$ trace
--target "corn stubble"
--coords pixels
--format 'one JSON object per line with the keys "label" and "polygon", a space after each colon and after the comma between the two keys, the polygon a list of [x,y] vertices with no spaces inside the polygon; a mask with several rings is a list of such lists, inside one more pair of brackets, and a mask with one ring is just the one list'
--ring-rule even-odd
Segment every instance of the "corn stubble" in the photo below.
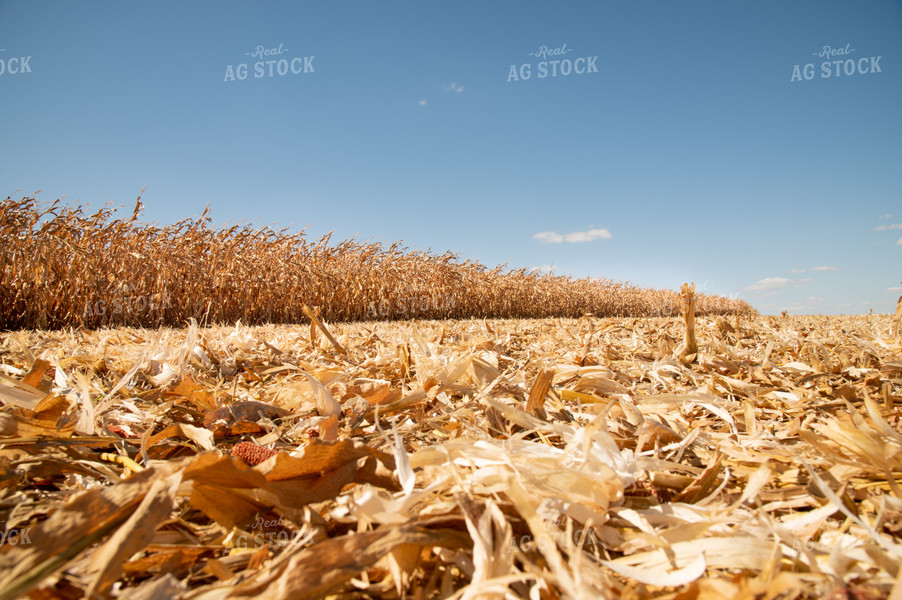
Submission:
{"label": "corn stubble", "polygon": [[898,338],[902,333],[902,297],[901,295],[897,302],[895,314],[893,323],[893,327],[894,335]]}
{"label": "corn stubble", "polygon": [[893,335],[891,314],[855,317],[699,317],[694,320],[695,360],[685,360],[683,317],[409,321],[289,325],[0,332],[0,523],[7,525],[0,554],[0,598],[161,597],[194,598],[580,598],[601,597],[692,599],[881,598],[902,595],[902,416],[902,347]]}
{"label": "corn stubble", "polygon": [[[58,201],[43,210],[34,198],[26,197],[18,201],[7,198],[0,206],[0,329],[38,328],[185,325],[191,318],[210,323],[295,323],[309,320],[303,306],[318,308],[320,318],[333,322],[389,319],[577,317],[588,313],[598,316],[664,316],[680,314],[680,298],[676,291],[648,289],[605,279],[577,279],[522,269],[489,268],[474,261],[461,261],[453,254],[410,251],[397,242],[387,246],[349,240],[333,243],[329,235],[312,242],[301,232],[237,225],[227,228],[213,228],[208,214],[160,227],[137,221],[142,207],[139,196],[130,219],[114,219],[110,207],[87,216],[81,207],[63,206]],[[700,294],[696,299],[698,315],[755,314],[745,301]]]}

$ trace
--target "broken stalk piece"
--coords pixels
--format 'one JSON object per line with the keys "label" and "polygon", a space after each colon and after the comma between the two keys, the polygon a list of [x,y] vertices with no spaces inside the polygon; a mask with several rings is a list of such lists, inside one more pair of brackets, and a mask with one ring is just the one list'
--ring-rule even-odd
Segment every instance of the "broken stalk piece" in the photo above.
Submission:
{"label": "broken stalk piece", "polygon": [[684,283],[681,288],[680,296],[681,306],[681,312],[686,324],[685,347],[680,355],[681,360],[686,363],[696,362],[698,350],[695,335],[695,311],[696,307],[695,288],[695,283],[690,284]]}

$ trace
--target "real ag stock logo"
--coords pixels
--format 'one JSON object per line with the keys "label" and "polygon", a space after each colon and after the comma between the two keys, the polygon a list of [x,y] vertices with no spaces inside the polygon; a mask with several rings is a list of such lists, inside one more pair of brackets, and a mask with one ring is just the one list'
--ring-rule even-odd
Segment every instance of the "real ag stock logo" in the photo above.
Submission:
{"label": "real ag stock logo", "polygon": [[554,48],[542,44],[535,52],[530,52],[528,55],[542,60],[535,64],[535,70],[533,70],[533,63],[528,62],[517,65],[510,65],[507,82],[528,80],[535,74],[538,79],[561,76],[580,75],[599,72],[596,65],[598,56],[582,56],[571,59],[566,56],[573,51],[565,42],[562,46]]}
{"label": "real ag stock logo", "polygon": [[224,80],[226,82],[247,79],[250,73],[256,79],[268,77],[305,74],[315,72],[313,61],[316,56],[292,57],[281,57],[289,51],[281,42],[278,47],[268,48],[258,44],[251,52],[246,52],[245,55],[258,60],[250,65],[246,62],[235,65],[227,64]]}
{"label": "real ag stock logo", "polygon": [[13,546],[20,545],[30,545],[31,541],[28,529],[14,528],[0,532],[0,546],[8,544]]}
{"label": "real ag stock logo", "polygon": [[5,56],[6,49],[0,49],[0,76],[7,75],[14,75],[26,73],[31,73],[29,62],[32,56]]}
{"label": "real ag stock logo", "polygon": [[824,45],[816,51],[811,53],[814,57],[827,59],[820,63],[818,71],[814,63],[798,64],[794,65],[791,78],[791,82],[814,79],[818,72],[821,79],[836,78],[844,76],[863,75],[877,73],[881,73],[880,60],[883,56],[871,56],[855,58],[850,57],[857,51],[851,47],[851,43],[847,43],[844,47],[833,47],[829,45]]}

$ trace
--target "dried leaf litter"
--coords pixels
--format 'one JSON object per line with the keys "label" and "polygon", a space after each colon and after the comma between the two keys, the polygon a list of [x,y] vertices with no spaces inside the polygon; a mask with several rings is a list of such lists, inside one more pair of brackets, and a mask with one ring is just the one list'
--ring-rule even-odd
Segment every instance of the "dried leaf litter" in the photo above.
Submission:
{"label": "dried leaf litter", "polygon": [[603,595],[625,597],[870,598],[902,593],[902,488],[902,409],[902,347],[888,315],[852,317],[697,317],[694,323],[695,353],[687,353],[685,321],[677,318],[422,321],[322,324],[332,340],[312,327],[282,326],[8,332],[0,335],[0,521],[4,526],[0,565],[0,596],[170,598],[252,597],[581,598]]}

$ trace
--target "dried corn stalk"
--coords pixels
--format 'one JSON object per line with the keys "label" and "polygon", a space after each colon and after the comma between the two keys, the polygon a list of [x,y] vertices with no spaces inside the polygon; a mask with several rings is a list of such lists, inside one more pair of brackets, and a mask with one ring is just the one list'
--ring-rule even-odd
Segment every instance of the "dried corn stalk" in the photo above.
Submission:
{"label": "dried corn stalk", "polygon": [[[112,210],[107,208],[86,216],[80,207],[68,207],[57,203],[43,211],[34,198],[7,199],[0,204],[0,329],[182,325],[193,319],[203,323],[295,323],[311,320],[311,340],[330,333],[315,323],[358,321],[482,317],[503,318],[602,316],[675,316],[680,301],[677,291],[648,289],[605,279],[577,279],[522,269],[487,268],[477,262],[460,260],[455,254],[411,251],[398,244],[362,243],[352,239],[334,243],[328,235],[314,242],[301,233],[250,227],[213,228],[206,211],[201,218],[159,227],[139,222],[140,200],[128,219],[114,219]],[[754,309],[742,300],[699,295],[698,314],[755,314]],[[320,310],[310,316],[307,306]]]}
{"label": "dried corn stalk", "polygon": [[531,389],[527,400],[526,409],[530,414],[545,419],[546,415],[544,408],[545,399],[551,387],[554,376],[553,371],[547,371],[543,369],[539,373]]}
{"label": "dried corn stalk", "polygon": [[680,297],[680,306],[682,315],[685,322],[685,346],[680,355],[681,359],[685,362],[695,362],[698,350],[695,334],[695,320],[696,308],[695,283],[690,284],[684,283],[681,288]]}
{"label": "dried corn stalk", "polygon": [[897,303],[893,325],[893,330],[896,337],[902,335],[902,297],[901,295],[897,302]]}

